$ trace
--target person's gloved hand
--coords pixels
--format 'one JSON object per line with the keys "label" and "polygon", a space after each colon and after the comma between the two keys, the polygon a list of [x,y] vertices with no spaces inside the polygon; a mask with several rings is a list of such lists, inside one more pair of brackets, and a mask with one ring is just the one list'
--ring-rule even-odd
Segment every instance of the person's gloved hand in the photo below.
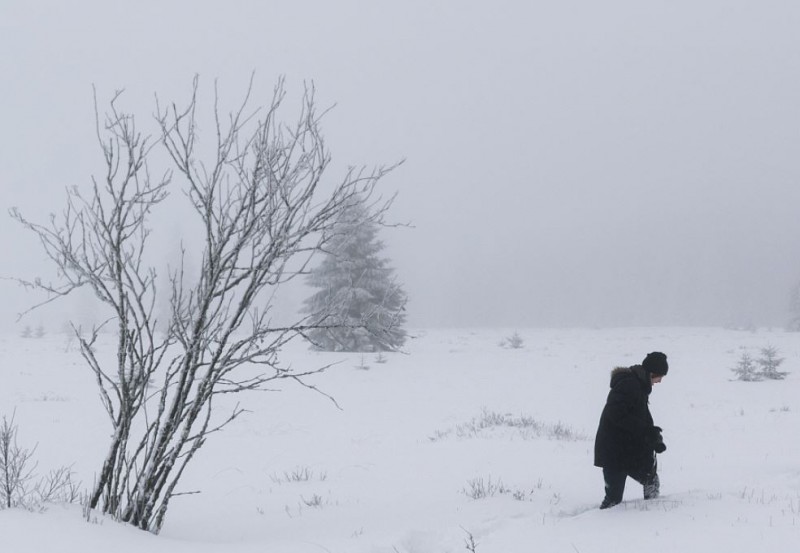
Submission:
{"label": "person's gloved hand", "polygon": [[647,432],[646,437],[646,441],[649,446],[657,453],[663,453],[667,448],[663,441],[662,430],[659,426],[652,426]]}

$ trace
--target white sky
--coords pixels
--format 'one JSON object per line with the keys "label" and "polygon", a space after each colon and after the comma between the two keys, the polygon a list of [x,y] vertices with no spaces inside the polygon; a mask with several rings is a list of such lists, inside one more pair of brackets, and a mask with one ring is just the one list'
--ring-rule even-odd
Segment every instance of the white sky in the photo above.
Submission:
{"label": "white sky", "polygon": [[[408,161],[386,180],[387,191],[399,190],[394,219],[413,222],[414,229],[387,232],[388,252],[410,296],[410,324],[428,326],[703,324],[744,323],[783,324],[790,286],[800,277],[800,33],[800,4],[793,1],[540,2],[536,1],[235,1],[43,2],[3,0],[0,4],[0,180],[3,207],[18,206],[33,218],[63,208],[65,186],[84,185],[103,168],[93,133],[92,83],[102,99],[125,87],[125,103],[147,123],[154,96],[182,102],[196,73],[208,88],[216,77],[231,107],[240,99],[252,70],[261,91],[268,94],[278,76],[285,74],[290,95],[299,96],[304,80],[314,80],[321,104],[337,104],[323,127],[337,167]],[[35,242],[5,215],[0,216],[0,276],[33,276],[43,265]],[[4,324],[34,298],[23,297],[13,284],[0,282]]]}

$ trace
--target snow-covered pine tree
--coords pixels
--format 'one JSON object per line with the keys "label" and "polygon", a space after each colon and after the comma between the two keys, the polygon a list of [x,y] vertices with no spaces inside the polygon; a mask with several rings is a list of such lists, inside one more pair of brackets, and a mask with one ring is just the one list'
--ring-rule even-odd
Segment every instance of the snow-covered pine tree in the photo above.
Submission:
{"label": "snow-covered pine tree", "polygon": [[[316,328],[308,332],[307,336],[315,348],[325,351],[388,351],[400,348],[406,340],[404,308],[407,296],[396,280],[388,259],[380,255],[385,245],[378,238],[379,224],[369,217],[369,211],[362,199],[352,203],[338,218],[335,234],[321,263],[310,272],[306,283],[319,290],[306,300],[304,311],[310,314]],[[328,313],[321,319],[321,313]]]}

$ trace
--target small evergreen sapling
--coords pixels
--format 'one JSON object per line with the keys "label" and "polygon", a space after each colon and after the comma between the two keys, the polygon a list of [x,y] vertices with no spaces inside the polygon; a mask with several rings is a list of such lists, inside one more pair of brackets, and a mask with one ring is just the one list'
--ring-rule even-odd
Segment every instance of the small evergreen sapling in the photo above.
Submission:
{"label": "small evergreen sapling", "polygon": [[736,380],[747,381],[757,381],[762,379],[759,373],[758,375],[756,364],[750,354],[745,351],[741,355],[737,365],[732,370],[736,376]]}
{"label": "small evergreen sapling", "polygon": [[506,338],[500,342],[500,346],[505,348],[516,349],[520,349],[524,347],[524,339],[520,336],[518,332],[514,332],[512,335]]}
{"label": "small evergreen sapling", "polygon": [[760,368],[760,376],[766,379],[778,380],[784,378],[788,373],[777,370],[785,359],[778,357],[778,350],[773,346],[768,346],[760,349],[761,357],[756,361]]}
{"label": "small evergreen sapling", "polygon": [[747,352],[743,352],[737,365],[732,370],[735,374],[737,380],[746,381],[759,381],[764,379],[775,380],[781,380],[789,373],[777,370],[785,359],[778,357],[778,349],[773,346],[768,346],[760,349],[760,357],[756,360]]}

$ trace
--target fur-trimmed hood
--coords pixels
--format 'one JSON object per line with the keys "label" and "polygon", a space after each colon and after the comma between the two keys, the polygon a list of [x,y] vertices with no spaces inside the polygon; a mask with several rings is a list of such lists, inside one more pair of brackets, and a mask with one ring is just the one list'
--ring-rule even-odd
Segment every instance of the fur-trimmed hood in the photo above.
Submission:
{"label": "fur-trimmed hood", "polygon": [[625,367],[619,366],[612,369],[610,377],[610,387],[613,388],[619,383],[629,378],[635,378],[640,384],[647,394],[648,396],[652,389],[652,383],[648,375],[641,365],[634,365],[629,367]]}
{"label": "fur-trimmed hood", "polygon": [[615,378],[627,373],[631,373],[631,367],[627,367],[619,366],[612,369],[611,374],[611,380],[613,384],[613,382]]}

